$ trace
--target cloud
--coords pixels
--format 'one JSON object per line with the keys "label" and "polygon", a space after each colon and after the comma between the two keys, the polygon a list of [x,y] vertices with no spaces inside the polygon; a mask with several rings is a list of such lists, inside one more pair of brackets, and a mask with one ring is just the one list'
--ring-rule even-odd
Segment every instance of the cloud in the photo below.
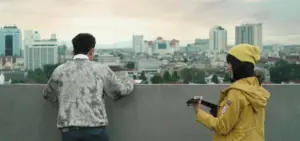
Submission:
{"label": "cloud", "polygon": [[153,39],[157,36],[163,36],[167,38],[177,38],[181,40],[192,40],[195,38],[207,38],[209,28],[218,25],[224,26],[228,31],[229,40],[234,40],[234,26],[241,23],[249,21],[263,22],[265,39],[269,36],[285,37],[282,35],[299,34],[300,30],[296,23],[300,22],[300,13],[294,8],[287,8],[294,5],[300,4],[298,1],[292,0],[286,2],[279,0],[185,0],[178,0],[79,0],[0,0],[0,18],[3,24],[16,24],[22,28],[27,28],[39,30],[47,35],[52,32],[55,32],[63,38],[69,39],[75,34],[79,32],[92,32],[103,40],[112,42],[116,38],[122,40],[130,40],[132,33],[144,33],[147,38]]}
{"label": "cloud", "polygon": [[261,21],[266,21],[272,17],[270,16],[275,16],[273,15],[272,14],[267,8],[262,8],[264,9],[261,9],[257,11],[254,12],[251,17],[256,20]]}

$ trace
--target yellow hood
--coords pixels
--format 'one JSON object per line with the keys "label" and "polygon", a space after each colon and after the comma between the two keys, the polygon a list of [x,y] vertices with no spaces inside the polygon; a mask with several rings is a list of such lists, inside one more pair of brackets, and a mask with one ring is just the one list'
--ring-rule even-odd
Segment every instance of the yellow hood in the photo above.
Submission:
{"label": "yellow hood", "polygon": [[241,79],[237,81],[227,88],[225,91],[227,91],[231,89],[235,89],[243,91],[243,93],[242,93],[247,99],[250,103],[254,109],[261,108],[265,107],[267,105],[267,101],[270,97],[270,93],[265,89],[261,86],[260,86],[257,78],[255,77],[249,77],[247,78]]}

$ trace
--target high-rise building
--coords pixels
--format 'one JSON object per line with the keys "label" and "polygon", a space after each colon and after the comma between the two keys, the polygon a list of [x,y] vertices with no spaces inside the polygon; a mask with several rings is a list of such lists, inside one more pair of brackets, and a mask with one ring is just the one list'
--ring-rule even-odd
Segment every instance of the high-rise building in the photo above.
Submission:
{"label": "high-rise building", "polygon": [[31,33],[29,29],[26,33],[25,31],[25,38],[24,42],[26,42],[25,47],[25,59],[24,64],[25,62],[25,68],[28,70],[33,70],[39,68],[43,68],[44,65],[49,64],[55,64],[59,63],[58,54],[59,56],[58,49],[58,42],[54,33],[51,37],[50,39],[43,40],[39,39],[40,37],[38,33],[39,32],[33,31]]}
{"label": "high-rise building", "polygon": [[21,56],[22,40],[22,34],[19,28],[15,26],[5,26],[2,28],[0,28],[0,56],[12,56],[16,57]]}
{"label": "high-rise building", "polygon": [[154,46],[153,41],[146,41],[145,39],[144,44],[144,45],[146,49],[146,54],[150,56],[154,55],[153,54],[153,50]]}
{"label": "high-rise building", "polygon": [[144,36],[142,35],[133,35],[132,40],[132,45],[135,53],[141,53],[145,52],[144,45]]}
{"label": "high-rise building", "polygon": [[59,59],[59,63],[62,63],[66,61],[66,56],[67,46],[65,45],[60,45],[62,46],[58,46],[58,53]]}
{"label": "high-rise building", "polygon": [[225,28],[224,30],[224,28],[220,26],[217,26],[211,29],[209,34],[210,38],[209,45],[210,50],[215,51],[219,51],[224,50],[227,46],[227,32]]}
{"label": "high-rise building", "polygon": [[235,39],[236,45],[241,44],[250,44],[258,47],[262,50],[263,45],[262,38],[262,24],[260,23],[256,24],[246,24],[240,25],[235,27]]}

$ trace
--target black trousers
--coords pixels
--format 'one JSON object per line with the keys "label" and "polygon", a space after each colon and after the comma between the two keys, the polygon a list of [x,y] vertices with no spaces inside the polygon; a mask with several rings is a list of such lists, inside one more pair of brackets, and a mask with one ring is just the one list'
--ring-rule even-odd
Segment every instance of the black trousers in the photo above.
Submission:
{"label": "black trousers", "polygon": [[65,128],[61,129],[62,135],[62,141],[109,141],[109,135],[108,137],[107,131],[105,127],[90,127],[92,128],[86,127],[82,128],[78,127],[71,127],[69,128]]}

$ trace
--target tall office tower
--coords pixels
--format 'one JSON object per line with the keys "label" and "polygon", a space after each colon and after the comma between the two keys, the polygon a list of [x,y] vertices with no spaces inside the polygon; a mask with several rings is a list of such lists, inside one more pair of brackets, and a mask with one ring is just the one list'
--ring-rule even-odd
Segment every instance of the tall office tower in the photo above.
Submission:
{"label": "tall office tower", "polygon": [[15,26],[5,26],[2,28],[0,28],[0,56],[10,56],[17,57],[21,56],[22,40],[22,34],[19,28]]}
{"label": "tall office tower", "polygon": [[262,23],[257,23],[259,24],[246,24],[240,25],[235,27],[235,35],[236,45],[241,44],[250,44],[259,47],[262,52],[263,43],[262,38]]}
{"label": "tall office tower", "polygon": [[210,37],[209,42],[209,46],[210,50],[215,51],[220,51],[226,49],[227,45],[227,32],[225,28],[224,30],[224,28],[220,26],[217,26],[213,28],[210,31],[209,35]]}
{"label": "tall office tower", "polygon": [[144,36],[142,35],[133,35],[132,40],[132,45],[135,53],[141,53],[145,52],[144,49],[145,51],[144,46]]}

